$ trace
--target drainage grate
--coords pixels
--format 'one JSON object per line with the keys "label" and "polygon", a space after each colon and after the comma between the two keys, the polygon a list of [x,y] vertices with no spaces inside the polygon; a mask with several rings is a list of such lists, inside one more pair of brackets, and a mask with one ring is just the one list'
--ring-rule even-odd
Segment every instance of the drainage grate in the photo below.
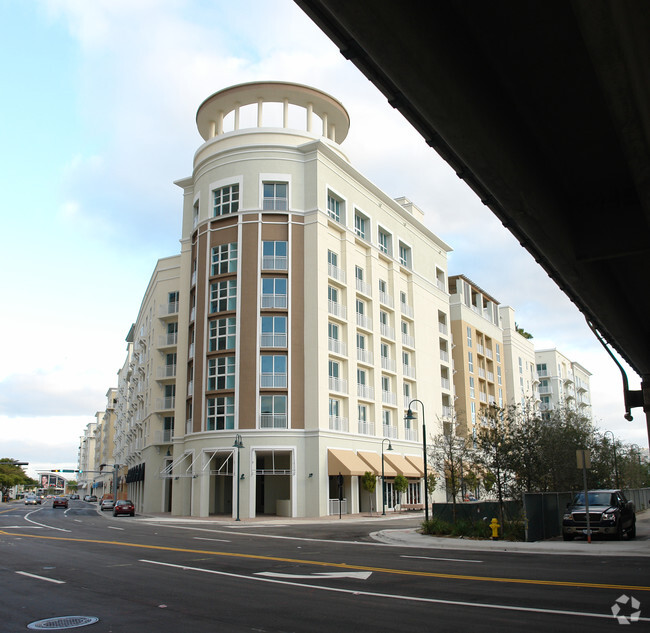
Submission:
{"label": "drainage grate", "polygon": [[64,616],[60,617],[50,618],[31,623],[27,627],[28,629],[35,630],[59,630],[76,628],[93,624],[99,621],[99,617],[89,616]]}

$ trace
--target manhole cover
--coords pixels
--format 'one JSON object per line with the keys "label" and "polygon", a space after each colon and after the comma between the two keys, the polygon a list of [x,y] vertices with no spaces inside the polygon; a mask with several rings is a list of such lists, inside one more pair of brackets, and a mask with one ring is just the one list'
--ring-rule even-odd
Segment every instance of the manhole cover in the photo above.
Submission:
{"label": "manhole cover", "polygon": [[96,623],[99,619],[98,617],[90,616],[64,616],[45,619],[29,624],[26,628],[33,630],[56,630],[69,629],[81,627]]}

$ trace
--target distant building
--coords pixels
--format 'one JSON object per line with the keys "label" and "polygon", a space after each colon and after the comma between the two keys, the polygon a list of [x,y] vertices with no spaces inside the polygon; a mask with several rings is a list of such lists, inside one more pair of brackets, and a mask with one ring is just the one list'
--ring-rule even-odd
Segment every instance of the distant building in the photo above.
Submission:
{"label": "distant building", "polygon": [[540,408],[543,413],[561,406],[568,406],[576,409],[586,416],[591,418],[590,377],[591,373],[577,362],[572,361],[556,349],[548,349],[535,351],[537,370],[540,381],[539,389],[541,401]]}
{"label": "distant building", "polygon": [[480,421],[481,408],[493,404],[499,407],[504,407],[508,401],[505,379],[505,365],[503,331],[499,320],[499,302],[464,275],[449,276],[451,327],[453,338],[454,380],[455,394],[456,434],[475,439]]}
{"label": "distant building", "polygon": [[507,400],[508,405],[518,405],[522,410],[527,409],[532,413],[538,411],[540,402],[539,387],[539,379],[536,368],[536,359],[533,339],[525,337],[517,328],[514,309],[509,306],[500,306],[499,311],[503,342],[503,354]]}

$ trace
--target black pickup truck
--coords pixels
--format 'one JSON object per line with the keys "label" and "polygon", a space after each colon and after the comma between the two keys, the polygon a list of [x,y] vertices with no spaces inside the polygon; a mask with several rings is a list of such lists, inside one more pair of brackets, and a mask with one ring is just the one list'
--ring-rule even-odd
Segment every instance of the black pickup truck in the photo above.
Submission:
{"label": "black pickup truck", "polygon": [[[635,510],[633,502],[627,500],[621,490],[610,489],[612,490],[596,490],[588,491],[589,519],[589,529],[592,536],[599,535],[607,535],[619,540],[625,535],[631,539],[636,537],[636,521]],[[581,492],[576,495],[571,503],[567,505],[566,513],[564,514],[562,531],[564,540],[571,540],[576,536],[587,535],[587,520],[585,498],[585,493]]]}

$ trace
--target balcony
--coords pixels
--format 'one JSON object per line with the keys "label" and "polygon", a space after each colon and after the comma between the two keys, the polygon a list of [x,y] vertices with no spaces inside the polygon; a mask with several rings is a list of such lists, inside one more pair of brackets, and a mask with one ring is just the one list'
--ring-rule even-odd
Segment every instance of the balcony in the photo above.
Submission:
{"label": "balcony", "polygon": [[348,387],[347,380],[335,377],[329,376],[329,390],[335,392],[347,394]]}
{"label": "balcony", "polygon": [[403,332],[402,335],[402,344],[405,346],[413,348],[415,347],[415,342],[414,337]]}
{"label": "balcony", "polygon": [[450,390],[450,380],[447,378],[441,377],[441,388],[442,388],[446,390]]}
{"label": "balcony", "polygon": [[158,314],[159,318],[166,318],[177,315],[179,310],[179,302],[172,302],[165,304],[159,306],[159,310]]}
{"label": "balcony", "polygon": [[487,393],[484,392],[480,392],[479,394],[479,398],[480,402],[487,404]]}
{"label": "balcony", "polygon": [[418,433],[417,429],[413,428],[406,428],[405,431],[405,440],[412,441],[418,441]]}
{"label": "balcony", "polygon": [[403,302],[400,302],[400,309],[402,314],[407,317],[412,319],[414,316],[414,311],[412,307],[407,304]]}
{"label": "balcony", "polygon": [[286,309],[288,304],[287,301],[287,294],[263,294],[261,298],[261,309]]}
{"label": "balcony", "polygon": [[397,402],[397,397],[395,393],[387,391],[382,390],[382,401],[383,403],[396,406]]}
{"label": "balcony", "polygon": [[371,296],[371,286],[367,283],[360,279],[356,278],[356,290],[359,292],[368,296]]}
{"label": "balcony", "polygon": [[329,429],[335,431],[344,432],[348,432],[349,428],[348,419],[343,417],[335,416],[329,416]]}
{"label": "balcony", "polygon": [[328,314],[332,315],[341,319],[347,319],[347,310],[345,305],[329,300],[328,301]]}
{"label": "balcony", "polygon": [[338,339],[328,338],[328,351],[336,354],[343,355],[343,356],[347,355],[347,347],[346,343]]}
{"label": "balcony", "polygon": [[374,388],[368,385],[362,384],[357,383],[357,396],[364,399],[369,400],[374,400]]}
{"label": "balcony", "polygon": [[288,265],[287,256],[262,256],[262,270],[276,270],[280,271],[284,270],[288,270]]}
{"label": "balcony", "polygon": [[157,411],[172,410],[175,408],[175,395],[170,397],[158,398],[156,401],[156,407]]}
{"label": "balcony", "polygon": [[394,328],[384,323],[380,323],[380,332],[382,336],[391,340],[395,340],[395,332]]}
{"label": "balcony", "polygon": [[373,436],[375,435],[374,424],[373,422],[369,422],[360,420],[358,422],[358,433],[362,435],[366,435]]}
{"label": "balcony", "polygon": [[391,425],[382,424],[382,429],[383,435],[385,438],[396,439],[397,437],[397,428]]}
{"label": "balcony", "polygon": [[287,374],[281,374],[278,373],[274,374],[260,374],[260,388],[287,388]]}
{"label": "balcony", "polygon": [[448,334],[448,330],[447,325],[441,322],[438,322],[438,325],[439,333],[446,335]]}
{"label": "balcony", "polygon": [[394,308],[394,301],[392,296],[387,293],[380,291],[379,294],[379,301],[384,305],[390,308]]}
{"label": "balcony", "polygon": [[489,371],[487,373],[487,380],[490,382],[494,382],[494,373]]}
{"label": "balcony", "polygon": [[493,353],[491,349],[486,347],[485,350],[485,354],[488,359],[492,359],[493,357]]}
{"label": "balcony", "polygon": [[260,348],[287,348],[287,333],[262,333],[260,339]]}
{"label": "balcony", "polygon": [[282,429],[287,428],[287,414],[282,414],[262,413],[260,416],[260,428],[269,428]]}
{"label": "balcony", "polygon": [[152,444],[168,444],[172,442],[173,434],[173,429],[166,429],[164,430],[158,430],[153,433]]}
{"label": "balcony", "polygon": [[157,368],[157,379],[162,380],[174,378],[176,377],[177,369],[177,364],[171,365],[165,365]]}
{"label": "balcony", "polygon": [[178,339],[178,333],[174,332],[175,333],[169,333],[158,337],[158,346],[159,348],[176,346]]}
{"label": "balcony", "polygon": [[453,413],[453,411],[451,406],[443,405],[442,408],[442,416],[446,418],[451,418]]}
{"label": "balcony", "polygon": [[449,362],[449,353],[445,350],[440,349],[440,360],[444,362]]}
{"label": "balcony", "polygon": [[357,348],[357,361],[368,364],[373,364],[373,353],[370,351],[365,349]]}
{"label": "balcony", "polygon": [[372,319],[362,314],[357,312],[356,315],[356,325],[367,330],[372,330]]}
{"label": "balcony", "polygon": [[328,262],[328,276],[332,278],[341,283],[346,283],[346,274],[344,270]]}
{"label": "balcony", "polygon": [[415,367],[409,365],[403,364],[402,367],[404,377],[415,379],[416,375]]}
{"label": "balcony", "polygon": [[382,356],[381,359],[381,365],[382,369],[385,369],[389,371],[395,372],[396,370],[396,364],[395,360]]}

